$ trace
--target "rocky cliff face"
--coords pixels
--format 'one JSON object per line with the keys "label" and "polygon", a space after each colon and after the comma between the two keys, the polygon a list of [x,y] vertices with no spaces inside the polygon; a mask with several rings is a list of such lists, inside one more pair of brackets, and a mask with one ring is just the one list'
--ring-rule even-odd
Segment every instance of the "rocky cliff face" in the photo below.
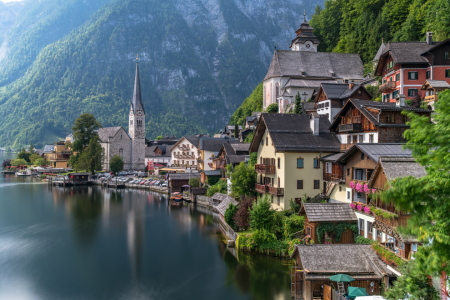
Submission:
{"label": "rocky cliff face", "polygon": [[[81,25],[70,31],[71,26],[62,26],[60,30],[54,29],[56,41],[49,39],[42,43],[41,39],[33,40],[26,29],[16,35],[20,41],[22,36],[29,39],[30,48],[23,42],[17,51],[36,51],[36,58],[30,57],[29,65],[18,63],[10,51],[8,58],[0,62],[11,69],[0,71],[4,87],[0,89],[0,128],[14,128],[0,134],[0,144],[19,146],[30,142],[39,143],[48,142],[69,132],[74,119],[82,112],[92,112],[106,126],[127,126],[129,102],[131,98],[135,57],[139,52],[143,99],[147,114],[147,136],[151,138],[161,134],[181,136],[186,134],[206,132],[213,133],[226,124],[231,114],[261,81],[266,73],[275,45],[280,49],[287,49],[303,17],[303,11],[311,15],[316,5],[323,4],[323,0],[305,2],[272,0],[116,0],[109,3],[105,4]],[[81,7],[89,0],[70,0],[71,7]],[[54,20],[60,20],[65,13],[56,13]],[[46,27],[51,28],[52,18],[48,18]],[[93,10],[93,6],[83,9],[86,13]]]}

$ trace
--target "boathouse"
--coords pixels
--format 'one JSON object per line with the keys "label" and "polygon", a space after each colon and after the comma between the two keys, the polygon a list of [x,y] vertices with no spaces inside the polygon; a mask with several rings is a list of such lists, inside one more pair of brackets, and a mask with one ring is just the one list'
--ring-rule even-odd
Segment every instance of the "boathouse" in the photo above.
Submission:
{"label": "boathouse", "polygon": [[75,185],[85,184],[87,183],[89,179],[90,173],[73,173],[69,174],[69,182]]}

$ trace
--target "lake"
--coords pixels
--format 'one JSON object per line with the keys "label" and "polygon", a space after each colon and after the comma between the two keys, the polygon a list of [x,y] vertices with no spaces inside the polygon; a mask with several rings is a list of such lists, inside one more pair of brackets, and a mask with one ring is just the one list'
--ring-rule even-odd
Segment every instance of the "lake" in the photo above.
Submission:
{"label": "lake", "polygon": [[290,267],[282,260],[260,255],[232,254],[220,239],[218,232],[217,216],[204,208],[191,204],[180,207],[168,207],[167,196],[145,190],[115,190],[102,187],[56,188],[40,183],[38,179],[20,178],[10,175],[0,175],[0,299],[281,299],[290,299]]}

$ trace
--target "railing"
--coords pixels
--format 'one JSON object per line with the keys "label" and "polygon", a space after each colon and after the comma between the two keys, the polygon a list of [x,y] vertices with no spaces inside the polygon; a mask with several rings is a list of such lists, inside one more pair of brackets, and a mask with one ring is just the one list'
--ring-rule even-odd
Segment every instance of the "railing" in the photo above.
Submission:
{"label": "railing", "polygon": [[72,151],[68,150],[64,150],[60,151],[60,154],[67,155],[71,155],[72,153]]}
{"label": "railing", "polygon": [[256,163],[255,168],[256,173],[263,174],[275,174],[275,165],[269,165],[257,164]]}
{"label": "railing", "polygon": [[[404,216],[388,218],[385,218],[381,215],[375,215],[375,220],[376,220],[389,226],[393,228],[404,227],[408,226],[407,225],[407,221],[409,217],[410,216]],[[382,209],[379,210],[381,210],[389,213],[392,214],[391,212],[386,211]]]}
{"label": "railing", "polygon": [[438,95],[428,95],[430,96],[425,96],[424,101],[427,102],[436,101],[434,102],[438,101]]}
{"label": "railing", "polygon": [[267,185],[255,184],[255,188],[256,192],[263,194],[266,194],[268,192],[269,186]]}
{"label": "railing", "polygon": [[380,86],[379,88],[380,92],[384,92],[389,91],[396,89],[396,81],[387,81],[387,82],[381,85]]}
{"label": "railing", "polygon": [[345,175],[343,174],[338,174],[326,173],[324,176],[324,180],[327,181],[338,183],[339,182],[345,182]]}
{"label": "railing", "polygon": [[284,188],[282,188],[270,187],[269,185],[268,189],[268,193],[272,195],[279,196],[283,196],[284,194]]}
{"label": "railing", "polygon": [[339,125],[339,132],[346,132],[361,131],[362,129],[362,125],[360,124],[347,124],[343,125]]}

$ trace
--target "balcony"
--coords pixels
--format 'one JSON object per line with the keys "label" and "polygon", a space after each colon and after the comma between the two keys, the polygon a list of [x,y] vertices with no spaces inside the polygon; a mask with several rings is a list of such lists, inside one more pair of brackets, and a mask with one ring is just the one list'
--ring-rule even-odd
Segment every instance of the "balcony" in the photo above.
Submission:
{"label": "balcony", "polygon": [[384,93],[387,92],[392,91],[396,89],[396,81],[387,81],[387,82],[381,85],[380,86],[379,88],[380,92]]}
{"label": "balcony", "polygon": [[282,188],[270,187],[269,185],[268,189],[268,193],[272,195],[279,196],[283,196],[284,194],[284,188]]}
{"label": "balcony", "polygon": [[256,173],[263,174],[275,174],[275,165],[269,165],[257,164],[256,163],[255,168]]}
{"label": "balcony", "polygon": [[343,173],[343,167],[342,170],[341,174],[334,174],[328,173],[324,174],[324,181],[328,181],[334,183],[338,183],[345,182],[345,175]]}
{"label": "balcony", "polygon": [[340,133],[345,132],[357,132],[362,130],[362,125],[360,124],[353,123],[351,124],[339,125],[339,129],[338,129]]}
{"label": "balcony", "polygon": [[[383,217],[383,215],[375,215],[375,220],[379,222],[387,225],[393,228],[404,227],[408,226],[407,225],[407,221],[409,218],[409,216],[403,216],[388,218]],[[380,209],[383,211],[385,210]]]}
{"label": "balcony", "polygon": [[431,101],[437,102],[438,100],[438,95],[428,95],[430,96],[425,96],[424,101],[425,102],[433,102]]}
{"label": "balcony", "polygon": [[266,194],[268,191],[269,187],[268,185],[256,184],[255,185],[255,189],[257,193]]}

